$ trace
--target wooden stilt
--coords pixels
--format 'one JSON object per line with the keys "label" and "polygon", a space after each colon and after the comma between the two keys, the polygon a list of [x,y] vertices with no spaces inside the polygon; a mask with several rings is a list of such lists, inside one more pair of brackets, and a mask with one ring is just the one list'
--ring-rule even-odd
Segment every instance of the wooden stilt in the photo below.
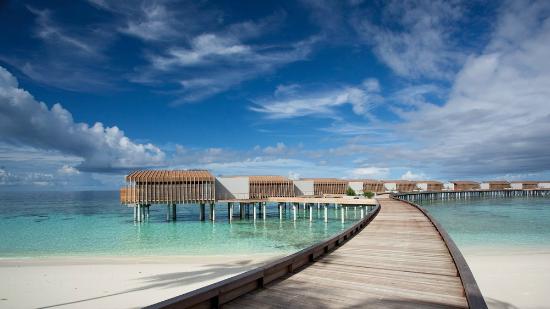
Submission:
{"label": "wooden stilt", "polygon": [[296,205],[297,204],[293,203],[293,221],[296,221],[297,217],[296,210]]}
{"label": "wooden stilt", "polygon": [[205,221],[205,204],[203,203],[200,204],[199,216],[199,220],[201,221]]}
{"label": "wooden stilt", "polygon": [[176,221],[177,217],[177,211],[176,204],[172,204],[172,220],[175,221]]}
{"label": "wooden stilt", "polygon": [[266,218],[266,202],[263,202],[262,205],[262,213],[263,219],[265,222]]}
{"label": "wooden stilt", "polygon": [[324,221],[327,222],[328,222],[328,207],[325,203],[324,208]]}

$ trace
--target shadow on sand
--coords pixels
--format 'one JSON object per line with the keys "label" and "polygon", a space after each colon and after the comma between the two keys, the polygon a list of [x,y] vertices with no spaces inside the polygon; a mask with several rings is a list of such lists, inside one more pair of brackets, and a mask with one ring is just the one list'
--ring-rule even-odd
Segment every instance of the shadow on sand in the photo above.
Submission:
{"label": "shadow on sand", "polygon": [[[73,305],[81,303],[130,293],[152,289],[165,288],[163,289],[181,286],[190,285],[223,277],[229,274],[236,274],[262,265],[264,263],[255,263],[251,260],[243,260],[232,263],[224,264],[211,264],[207,269],[195,271],[169,273],[150,276],[138,279],[138,280],[143,281],[142,285],[138,287],[104,295],[45,306],[38,308],[51,308],[68,305]],[[150,304],[141,304],[145,306]]]}

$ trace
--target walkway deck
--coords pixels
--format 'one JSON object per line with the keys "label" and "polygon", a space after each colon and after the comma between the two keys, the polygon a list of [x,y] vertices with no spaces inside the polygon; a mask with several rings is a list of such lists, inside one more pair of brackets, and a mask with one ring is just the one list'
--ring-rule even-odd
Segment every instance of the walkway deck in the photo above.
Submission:
{"label": "walkway deck", "polygon": [[417,307],[439,308],[443,307],[464,308],[468,307],[465,291],[454,262],[444,241],[432,223],[420,210],[406,203],[388,199],[380,199],[381,210],[375,219],[361,232],[340,248],[297,273],[268,285],[263,289],[252,292],[224,305],[228,308],[346,308],[354,307],[413,308]]}

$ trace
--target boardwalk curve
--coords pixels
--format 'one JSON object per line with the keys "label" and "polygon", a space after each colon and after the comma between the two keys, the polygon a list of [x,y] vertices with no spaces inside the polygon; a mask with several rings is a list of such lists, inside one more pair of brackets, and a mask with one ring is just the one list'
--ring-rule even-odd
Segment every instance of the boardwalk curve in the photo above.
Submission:
{"label": "boardwalk curve", "polygon": [[[281,308],[285,307],[322,308],[378,307],[395,308],[433,307],[462,308],[470,308],[458,269],[446,243],[431,220],[421,209],[402,201],[390,199],[380,199],[381,210],[377,217],[360,233],[339,249],[292,276],[235,300],[224,307],[231,308]],[[484,308],[478,304],[470,307]]]}

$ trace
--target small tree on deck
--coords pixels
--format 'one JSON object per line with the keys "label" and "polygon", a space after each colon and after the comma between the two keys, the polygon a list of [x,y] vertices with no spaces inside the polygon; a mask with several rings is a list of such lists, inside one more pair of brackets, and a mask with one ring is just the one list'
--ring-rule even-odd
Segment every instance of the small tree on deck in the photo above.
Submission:
{"label": "small tree on deck", "polygon": [[346,195],[351,196],[356,196],[356,192],[350,187],[348,187],[346,191]]}

